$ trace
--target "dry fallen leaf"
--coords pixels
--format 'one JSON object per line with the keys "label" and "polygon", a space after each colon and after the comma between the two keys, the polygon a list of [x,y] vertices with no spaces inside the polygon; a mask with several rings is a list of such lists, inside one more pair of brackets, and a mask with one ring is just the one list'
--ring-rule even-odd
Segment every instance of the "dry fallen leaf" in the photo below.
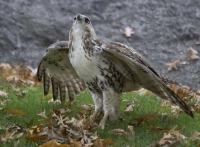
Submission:
{"label": "dry fallen leaf", "polygon": [[132,137],[136,136],[135,135],[135,131],[133,130],[134,126],[130,126],[129,124],[128,128],[131,132]]}
{"label": "dry fallen leaf", "polygon": [[172,85],[169,85],[169,88],[176,93],[179,97],[185,101],[190,101],[194,96],[196,92],[194,92],[191,88],[187,86],[183,86],[179,85],[179,86],[174,84],[170,84]]}
{"label": "dry fallen leaf", "polygon": [[2,75],[6,72],[7,72],[13,68],[9,65],[11,64],[3,63],[1,63],[0,66],[0,75]]}
{"label": "dry fallen leaf", "polygon": [[22,115],[22,116],[26,114],[27,113],[21,110],[22,109],[10,108],[6,108],[6,110],[10,113],[8,114],[17,115]]}
{"label": "dry fallen leaf", "polygon": [[30,75],[30,76],[35,77],[37,73],[37,68],[32,68],[31,66],[27,66],[27,68],[31,70]]}
{"label": "dry fallen leaf", "polygon": [[199,56],[194,54],[192,55],[188,58],[188,60],[192,60],[199,59]]}
{"label": "dry fallen leaf", "polygon": [[33,134],[35,135],[28,135],[24,138],[26,138],[26,142],[31,141],[36,142],[34,143],[38,143],[40,139],[40,136],[37,134]]}
{"label": "dry fallen leaf", "polygon": [[[72,146],[91,146],[97,137],[95,134],[93,134],[91,130],[93,129],[95,124],[94,124],[90,122],[90,118],[80,118],[82,117],[78,118],[80,119],[72,118],[71,119],[66,116],[65,117],[66,113],[62,113],[61,114],[61,109],[57,110],[53,109],[51,115],[46,116],[45,111],[44,111],[39,114],[42,118],[41,122],[43,122],[44,126],[39,132],[33,131],[36,132],[31,134],[34,135],[39,135],[39,141],[45,142],[50,140],[55,139],[59,142],[66,143]],[[32,139],[36,138],[34,137],[30,138],[30,136],[29,136],[28,140]],[[64,112],[66,112],[66,110],[62,110]],[[48,127],[48,124],[50,124],[50,127]],[[77,141],[81,139],[82,141]],[[36,140],[37,142],[37,137]],[[59,126],[59,130],[58,128]]]}
{"label": "dry fallen leaf", "polygon": [[181,111],[182,113],[182,109],[178,106],[175,106],[171,105],[171,112],[173,116],[178,117],[180,113]]}
{"label": "dry fallen leaf", "polygon": [[199,135],[200,137],[200,132],[196,132],[192,133],[192,134],[189,140],[193,140],[192,141],[199,139],[200,141]]}
{"label": "dry fallen leaf", "polygon": [[152,119],[156,119],[158,117],[157,113],[153,113],[149,112],[150,113],[144,114],[144,115],[134,119],[138,122],[135,124],[133,125],[135,126],[142,126],[144,124],[149,124]]}
{"label": "dry fallen leaf", "polygon": [[172,144],[174,140],[174,137],[169,133],[164,133],[164,134],[163,138],[157,143],[160,145]]}
{"label": "dry fallen leaf", "polygon": [[190,54],[190,58],[189,56],[188,60],[192,60],[199,59],[199,56],[197,55],[198,53],[198,51],[194,50],[191,46],[187,51],[188,54]]}
{"label": "dry fallen leaf", "polygon": [[[0,100],[0,105],[5,106],[8,99],[6,98],[4,98]],[[4,108],[5,107],[0,107],[0,110],[3,110]]]}
{"label": "dry fallen leaf", "polygon": [[22,132],[20,133],[19,133],[13,136],[16,140],[17,139],[23,136],[25,134]]}
{"label": "dry fallen leaf", "polygon": [[136,106],[135,105],[133,101],[130,105],[129,103],[127,107],[124,111],[125,112],[130,112],[134,110],[132,109]]}
{"label": "dry fallen leaf", "polygon": [[181,134],[180,131],[184,129],[186,127],[183,127],[179,130],[174,130],[176,129],[178,125],[175,126],[170,130],[169,131],[170,134],[175,135],[178,141],[183,140],[185,140],[187,137]]}
{"label": "dry fallen leaf", "polygon": [[171,63],[166,64],[168,65],[168,69],[169,71],[173,69],[177,69],[176,70],[178,69],[177,65],[180,64],[181,64],[182,60],[183,59],[179,59]]}
{"label": "dry fallen leaf", "polygon": [[96,138],[94,144],[92,144],[96,147],[103,147],[112,146],[113,144],[113,140],[109,139],[103,140],[99,138]]}
{"label": "dry fallen leaf", "polygon": [[50,128],[52,128],[52,115],[54,114],[49,114],[48,117],[46,116],[45,111],[44,109],[44,111],[39,113],[38,115],[42,117],[43,118],[39,121],[43,121],[45,124],[46,125]]}
{"label": "dry fallen leaf", "polygon": [[0,91],[0,97],[7,97],[8,95],[6,92],[2,91]]}
{"label": "dry fallen leaf", "polygon": [[[143,88],[139,89],[141,90],[128,92],[128,94],[133,94],[131,95],[135,94],[144,95],[154,96],[156,94],[154,94],[150,91]],[[122,100],[125,101],[127,100]]]}
{"label": "dry fallen leaf", "polygon": [[42,145],[38,146],[41,147],[71,147],[69,145],[65,144],[61,144],[56,142],[56,140],[52,140],[48,142],[47,142]]}
{"label": "dry fallen leaf", "polygon": [[131,37],[132,34],[134,34],[134,31],[133,33],[132,28],[128,27],[126,27],[124,31],[125,36],[127,37]]}
{"label": "dry fallen leaf", "polygon": [[94,144],[96,147],[103,147],[103,144],[100,138],[96,138]]}
{"label": "dry fallen leaf", "polygon": [[126,136],[126,137],[131,135],[127,132],[126,132],[122,129],[115,129],[110,132],[118,135]]}
{"label": "dry fallen leaf", "polygon": [[92,111],[94,107],[95,106],[91,105],[83,104],[85,105],[81,105],[81,112],[80,110],[79,115],[83,117],[90,116],[92,113]]}
{"label": "dry fallen leaf", "polygon": [[138,91],[136,92],[139,93],[141,95],[145,95],[154,96],[156,94],[154,94],[150,91],[143,88],[142,88]]}
{"label": "dry fallen leaf", "polygon": [[177,125],[175,126],[170,130],[169,131],[165,130],[166,131],[163,136],[158,142],[153,142],[155,143],[151,144],[151,147],[172,147],[179,146],[181,140],[184,140],[185,141],[187,137],[183,136],[185,135],[180,134],[180,131],[185,127],[183,127],[179,130],[175,130],[177,127]]}
{"label": "dry fallen leaf", "polygon": [[112,146],[113,144],[113,140],[112,140],[108,138],[109,139],[102,140],[103,146],[103,147]]}
{"label": "dry fallen leaf", "polygon": [[44,111],[39,113],[38,115],[42,117],[43,118],[47,118],[47,117],[45,113],[45,108]]}
{"label": "dry fallen leaf", "polygon": [[161,132],[167,132],[168,130],[168,128],[166,127],[162,128],[154,126],[150,126],[150,128],[149,126],[150,130],[155,130]]}
{"label": "dry fallen leaf", "polygon": [[198,45],[200,45],[200,36],[198,42],[195,43]]}
{"label": "dry fallen leaf", "polygon": [[6,132],[2,137],[1,135],[1,141],[4,142],[5,142],[9,139],[13,139],[13,135],[18,131],[16,130],[9,132],[7,129]]}
{"label": "dry fallen leaf", "polygon": [[18,141],[15,141],[14,146],[15,147],[21,146],[20,145],[20,140],[16,140]]}
{"label": "dry fallen leaf", "polygon": [[28,133],[31,135],[35,133],[37,133],[41,131],[43,127],[42,125],[36,125],[38,126],[33,126],[33,127],[29,129]]}
{"label": "dry fallen leaf", "polygon": [[193,54],[198,54],[198,51],[194,50],[192,47],[188,47],[190,48],[187,50],[187,53],[192,55]]}
{"label": "dry fallen leaf", "polygon": [[38,84],[36,80],[36,73],[37,69],[34,69],[29,66],[25,67],[24,66],[22,63],[15,65],[13,69],[9,64],[2,63],[4,64],[0,64],[0,75],[2,75],[6,82],[14,83],[17,84],[34,85],[34,86]]}
{"label": "dry fallen leaf", "polygon": [[84,144],[85,143],[81,140],[82,141],[78,141],[74,139],[69,138],[70,142],[70,147],[82,147]]}

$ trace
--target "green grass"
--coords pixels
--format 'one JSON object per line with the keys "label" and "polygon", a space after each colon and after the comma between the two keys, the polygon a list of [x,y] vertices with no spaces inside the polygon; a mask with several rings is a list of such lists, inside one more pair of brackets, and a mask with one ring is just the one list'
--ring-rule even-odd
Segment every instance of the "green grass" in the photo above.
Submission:
{"label": "green grass", "polygon": [[[164,102],[154,96],[148,95],[141,95],[137,94],[123,94],[121,97],[122,100],[127,100],[122,102],[121,107],[121,115],[124,120],[122,121],[117,121],[113,122],[107,119],[105,130],[97,129],[95,131],[100,138],[104,139],[111,138],[114,142],[113,146],[116,147],[126,146],[133,147],[145,147],[151,145],[155,141],[159,141],[163,137],[163,133],[155,130],[149,130],[150,126],[154,126],[162,128],[166,127],[169,129],[173,128],[176,125],[178,125],[178,129],[185,127],[180,133],[188,137],[190,137],[192,133],[196,131],[200,132],[200,115],[197,113],[195,113],[195,119],[190,118],[186,114],[182,113],[178,118],[173,117],[169,109],[167,108],[161,108],[160,105]],[[0,110],[0,136],[5,134],[5,129],[15,124],[22,126],[24,128],[26,128],[26,124],[33,118],[33,126],[38,124],[40,118],[37,114],[44,110],[46,111],[46,114],[50,114],[52,109],[68,108],[70,106],[66,106],[59,104],[48,104],[48,99],[45,97],[43,97],[43,90],[42,86],[33,87],[27,86],[19,86],[19,87],[8,84],[5,84],[1,79],[0,84],[0,89],[9,93],[8,100],[4,106],[5,110]],[[151,121],[140,126],[134,126],[135,136],[133,137],[126,137],[118,135],[111,133],[112,130],[120,128],[130,133],[128,125],[138,124],[135,119],[141,117],[150,112],[155,113],[159,116],[151,119]],[[72,111],[69,117],[77,117],[77,114],[80,110],[80,105],[85,104],[93,104],[92,99],[88,91],[76,97],[75,104],[70,107]],[[26,143],[25,137],[26,135],[25,133],[20,139],[19,137],[20,143],[18,146],[26,146],[33,147],[37,146],[35,143],[30,141]],[[10,115],[7,110],[12,108],[21,110],[27,113],[23,116],[19,115]],[[127,107],[125,106],[133,101],[139,106],[130,112],[126,112],[122,111]],[[17,140],[10,139],[10,140],[0,146],[13,147]],[[197,140],[190,143],[189,146],[196,146],[200,144],[200,141]],[[25,90],[26,94],[23,98],[18,96],[21,92]],[[20,93],[13,90],[13,88],[20,88]],[[167,119],[160,114],[167,113],[168,115]],[[180,146],[186,146],[183,141],[180,144]],[[1,96],[0,100],[2,100]]]}

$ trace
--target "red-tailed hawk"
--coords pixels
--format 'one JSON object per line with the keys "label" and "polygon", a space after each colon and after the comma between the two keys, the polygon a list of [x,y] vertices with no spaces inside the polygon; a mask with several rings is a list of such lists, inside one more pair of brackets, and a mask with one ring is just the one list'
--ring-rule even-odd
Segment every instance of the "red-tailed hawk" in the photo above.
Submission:
{"label": "red-tailed hawk", "polygon": [[185,102],[176,95],[172,90],[167,87],[166,83],[168,80],[163,76],[159,75],[137,51],[127,46],[117,42],[105,42],[97,37],[89,18],[83,15],[79,14],[74,18],[74,22],[69,34],[69,48],[67,48],[67,41],[61,41],[50,46],[47,53],[40,63],[38,70],[38,78],[40,82],[44,75],[44,83],[45,95],[48,91],[50,78],[52,79],[53,91],[54,100],[57,98],[59,86],[60,84],[61,97],[61,101],[64,101],[65,85],[68,89],[70,99],[73,99],[76,94],[78,94],[85,89],[84,84],[90,92],[92,96],[95,106],[94,114],[90,118],[94,118],[99,110],[103,110],[104,116],[99,125],[103,129],[108,116],[114,120],[118,119],[120,108],[120,96],[122,92],[127,92],[140,89],[142,87],[152,92],[161,98],[181,107],[184,112],[190,116],[194,117],[192,112]]}

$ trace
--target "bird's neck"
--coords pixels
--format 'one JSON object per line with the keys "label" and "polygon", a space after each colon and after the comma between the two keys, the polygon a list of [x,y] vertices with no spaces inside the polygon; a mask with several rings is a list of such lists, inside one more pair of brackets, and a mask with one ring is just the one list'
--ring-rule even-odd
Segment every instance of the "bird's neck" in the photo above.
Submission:
{"label": "bird's neck", "polygon": [[69,41],[72,41],[79,42],[79,43],[84,41],[85,40],[92,39],[96,38],[96,34],[93,28],[87,29],[82,29],[84,28],[74,26],[70,31],[69,36]]}

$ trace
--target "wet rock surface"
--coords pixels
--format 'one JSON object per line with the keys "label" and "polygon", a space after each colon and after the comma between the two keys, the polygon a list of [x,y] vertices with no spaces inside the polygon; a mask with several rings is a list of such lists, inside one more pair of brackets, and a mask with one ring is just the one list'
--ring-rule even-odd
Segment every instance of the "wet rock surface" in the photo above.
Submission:
{"label": "wet rock surface", "polygon": [[[195,45],[200,35],[200,1],[196,0],[186,1],[188,0],[162,0],[164,1],[157,0],[153,1],[145,0],[142,1],[138,0],[130,0],[116,1],[112,0],[108,1],[100,0],[87,0],[80,2],[72,0],[67,1],[63,0],[56,1],[50,0],[46,1],[38,0],[30,1],[18,0],[19,1],[10,0],[6,1],[0,1],[0,63],[5,62],[13,64],[22,62],[30,66],[36,67],[44,54],[47,47],[58,40],[68,40],[68,33],[71,27],[75,15],[79,13],[86,15],[91,19],[94,28],[99,38],[109,41],[117,41],[123,43],[132,47],[142,54],[160,74],[161,73],[195,89],[200,89],[200,60],[189,61],[189,64],[185,65],[179,65],[178,70],[168,71],[166,64],[181,58],[186,61],[188,56],[186,50],[191,47],[200,52],[200,45]],[[134,33],[129,39],[123,33],[125,27],[129,27],[133,29]]]}

